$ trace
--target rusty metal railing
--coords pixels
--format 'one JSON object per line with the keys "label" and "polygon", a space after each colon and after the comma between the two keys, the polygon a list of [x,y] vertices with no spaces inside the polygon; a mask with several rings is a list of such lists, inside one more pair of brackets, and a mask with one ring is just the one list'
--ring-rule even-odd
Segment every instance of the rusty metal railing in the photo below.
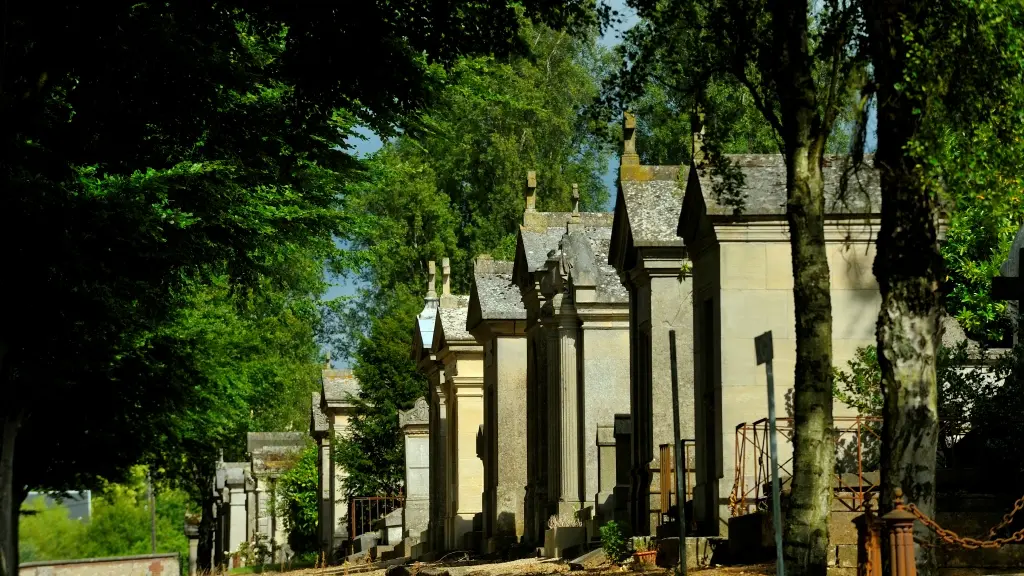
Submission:
{"label": "rusty metal railing", "polygon": [[[675,496],[675,504],[680,505],[675,482],[674,457],[673,446],[669,444],[661,444],[659,452],[660,461],[659,476],[660,502],[660,511],[662,515],[668,514],[673,503],[672,497]],[[685,449],[683,464],[686,474],[684,479],[685,495],[683,502],[692,499],[696,470],[695,466],[696,462],[695,453],[696,441],[691,439],[683,439]]]}
{"label": "rusty metal railing", "polygon": [[[742,423],[736,426],[734,461],[735,478],[730,501],[731,514],[736,516],[766,509],[770,499],[769,486],[771,475],[769,452],[769,423],[767,419],[761,419],[751,423]],[[881,418],[865,416],[834,417],[836,449],[850,451],[854,461],[854,471],[848,472],[836,471],[834,478],[835,499],[851,511],[862,511],[865,503],[877,489],[877,471],[865,469],[865,443],[879,440]],[[778,442],[792,444],[794,430],[792,417],[777,419]],[[779,463],[780,476],[791,476],[792,461],[791,457]]]}
{"label": "rusty metal railing", "polygon": [[349,502],[349,520],[350,526],[349,539],[353,540],[362,534],[374,530],[374,523],[388,514],[404,506],[404,499],[403,495],[391,496],[352,497]]}

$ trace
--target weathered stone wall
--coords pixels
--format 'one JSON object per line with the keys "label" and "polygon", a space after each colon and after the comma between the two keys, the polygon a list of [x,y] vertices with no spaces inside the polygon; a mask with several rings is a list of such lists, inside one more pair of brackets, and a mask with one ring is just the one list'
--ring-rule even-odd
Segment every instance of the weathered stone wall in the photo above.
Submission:
{"label": "weathered stone wall", "polygon": [[178,554],[159,554],[153,555],[85,559],[62,561],[32,562],[19,565],[19,576],[177,576],[181,573]]}

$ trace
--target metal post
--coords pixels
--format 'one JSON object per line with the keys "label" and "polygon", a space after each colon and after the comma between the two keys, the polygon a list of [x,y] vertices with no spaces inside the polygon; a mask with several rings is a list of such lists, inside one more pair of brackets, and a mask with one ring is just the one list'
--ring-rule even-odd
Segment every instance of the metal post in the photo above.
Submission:
{"label": "metal post", "polygon": [[777,576],[784,576],[784,569],[782,539],[782,528],[778,453],[776,435],[776,424],[775,401],[773,374],[773,350],[772,333],[769,331],[755,338],[755,346],[758,365],[766,364],[767,388],[769,416],[769,441],[772,476],[773,519],[775,530],[775,535],[777,559]]}
{"label": "metal post", "polygon": [[676,488],[679,532],[679,549],[680,575],[686,576],[687,570],[685,505],[686,494],[685,489],[685,472],[683,465],[685,447],[681,438],[681,429],[679,409],[679,398],[677,366],[676,335],[674,330],[670,330],[669,335],[671,376],[673,407]]}
{"label": "metal post", "polygon": [[894,490],[894,510],[882,517],[888,530],[890,553],[890,576],[916,576],[916,570],[915,547],[913,539],[913,528],[916,517],[905,509],[902,498],[904,492],[897,486]]}

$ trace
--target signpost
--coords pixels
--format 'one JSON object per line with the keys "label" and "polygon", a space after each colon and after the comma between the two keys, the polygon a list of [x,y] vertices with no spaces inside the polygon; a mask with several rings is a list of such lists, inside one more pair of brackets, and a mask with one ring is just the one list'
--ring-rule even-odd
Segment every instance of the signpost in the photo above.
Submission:
{"label": "signpost", "polygon": [[674,330],[669,330],[671,377],[673,408],[674,434],[675,451],[674,451],[676,487],[679,534],[679,554],[680,568],[679,575],[686,576],[687,570],[686,539],[685,502],[686,497],[685,490],[685,474],[684,463],[685,448],[681,435],[681,429],[679,409],[679,399],[676,342],[676,335]]}
{"label": "signpost", "polygon": [[776,423],[775,400],[773,373],[773,348],[772,333],[769,331],[755,338],[755,345],[757,365],[766,364],[769,423],[769,437],[772,478],[773,522],[774,520],[777,561],[777,576],[784,576],[782,537],[782,530],[778,452],[776,436]]}

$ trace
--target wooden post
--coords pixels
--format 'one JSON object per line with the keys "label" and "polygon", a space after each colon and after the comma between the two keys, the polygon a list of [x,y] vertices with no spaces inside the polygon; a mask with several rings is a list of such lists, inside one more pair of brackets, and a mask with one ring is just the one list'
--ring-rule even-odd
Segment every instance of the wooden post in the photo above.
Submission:
{"label": "wooden post", "polygon": [[904,506],[902,499],[903,494],[901,489],[897,487],[894,491],[894,510],[885,515],[882,519],[886,525],[889,540],[890,560],[890,576],[916,576],[916,566],[913,536],[913,528],[915,517]]}

